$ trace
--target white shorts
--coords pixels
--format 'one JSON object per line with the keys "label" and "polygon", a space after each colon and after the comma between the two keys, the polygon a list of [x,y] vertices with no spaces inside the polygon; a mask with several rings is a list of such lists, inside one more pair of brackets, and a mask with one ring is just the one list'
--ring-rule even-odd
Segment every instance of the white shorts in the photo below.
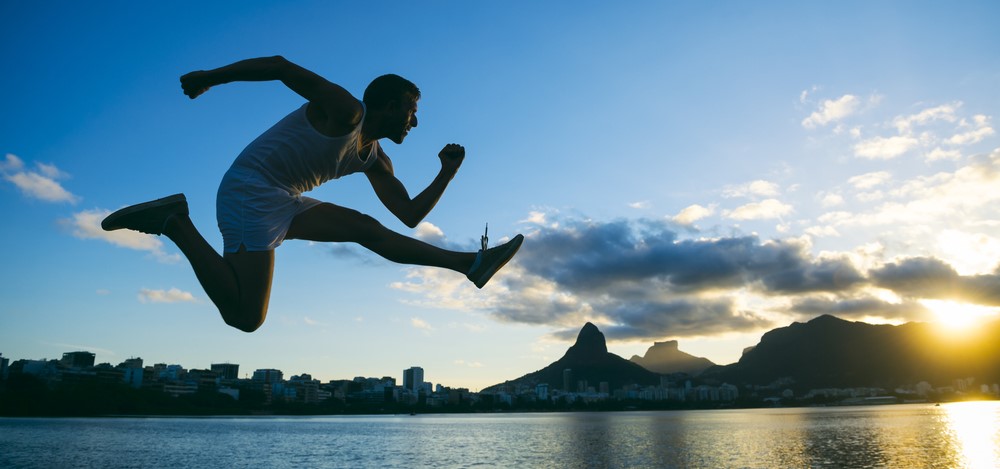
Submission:
{"label": "white shorts", "polygon": [[272,250],[283,242],[294,216],[322,203],[321,201],[290,192],[275,185],[269,181],[258,171],[241,167],[232,167],[224,176],[217,193],[217,221],[223,237],[225,252],[238,252],[243,245],[247,251],[263,251]]}

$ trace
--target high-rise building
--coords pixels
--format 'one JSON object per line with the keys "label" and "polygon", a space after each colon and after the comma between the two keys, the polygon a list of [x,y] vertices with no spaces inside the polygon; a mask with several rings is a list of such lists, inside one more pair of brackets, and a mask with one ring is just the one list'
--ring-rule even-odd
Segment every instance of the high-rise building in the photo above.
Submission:
{"label": "high-rise building", "polygon": [[573,391],[572,370],[568,368],[563,370],[563,391],[568,393]]}
{"label": "high-rise building", "polygon": [[238,379],[239,364],[221,363],[223,364],[211,364],[211,371],[218,373],[221,378],[227,380],[231,380]]}
{"label": "high-rise building", "polygon": [[0,353],[0,379],[6,379],[8,374],[9,363],[9,359],[1,357],[3,356]]}
{"label": "high-rise building", "polygon": [[60,362],[64,365],[71,368],[86,368],[94,366],[96,356],[94,353],[83,351],[78,351],[76,352],[68,352],[64,353]]}
{"label": "high-rise building", "polygon": [[413,391],[418,391],[423,387],[424,377],[424,370],[420,367],[415,366],[408,369],[404,370],[403,381],[403,388]]}

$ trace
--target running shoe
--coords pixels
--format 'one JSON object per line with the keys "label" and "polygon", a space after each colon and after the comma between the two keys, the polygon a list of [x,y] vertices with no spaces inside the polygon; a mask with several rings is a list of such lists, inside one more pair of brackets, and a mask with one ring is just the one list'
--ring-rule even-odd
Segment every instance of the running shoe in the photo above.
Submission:
{"label": "running shoe", "polygon": [[481,237],[482,249],[478,252],[475,261],[466,277],[475,284],[480,289],[491,279],[493,275],[505,265],[516,253],[519,249],[524,239],[523,235],[519,234],[506,243],[492,248],[488,248],[488,225],[486,234]]}
{"label": "running shoe", "polygon": [[106,232],[124,228],[145,233],[157,235],[162,234],[167,221],[170,217],[179,214],[188,215],[188,206],[184,194],[176,194],[149,202],[138,204],[123,208],[107,216],[102,222],[102,227]]}

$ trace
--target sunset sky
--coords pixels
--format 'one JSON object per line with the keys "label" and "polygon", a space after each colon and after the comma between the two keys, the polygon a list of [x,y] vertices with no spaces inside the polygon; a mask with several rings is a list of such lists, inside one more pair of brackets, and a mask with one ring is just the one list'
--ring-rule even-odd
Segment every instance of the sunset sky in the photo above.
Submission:
{"label": "sunset sky", "polygon": [[[1000,72],[1000,3],[994,1],[688,2],[417,2],[0,2],[0,211],[6,216],[0,239],[6,249],[0,269],[0,353],[6,358],[59,358],[64,351],[87,350],[113,365],[131,357],[201,369],[220,362],[239,363],[242,375],[266,367],[325,380],[369,376],[402,378],[402,369],[422,365],[426,381],[477,389],[542,368],[560,357],[587,321],[595,322],[608,338],[610,351],[627,358],[662,340],[679,340],[681,350],[728,365],[768,330],[825,314],[869,322],[939,321],[946,330],[1000,313]],[[180,92],[181,74],[277,53],[360,95],[372,77],[397,72],[420,86],[419,125],[401,146],[383,141],[399,178],[416,194],[438,171],[437,151],[450,141],[464,144],[469,156],[434,211],[413,231],[384,209],[361,174],[333,181],[307,195],[370,213],[392,229],[453,249],[475,250],[487,221],[492,245],[519,232],[527,236],[520,254],[482,291],[453,272],[395,265],[356,246],[288,241],[278,248],[270,311],[262,328],[250,335],[226,326],[176,247],[165,238],[99,230],[102,217],[123,206],[184,191],[195,223],[214,247],[223,245],[215,223],[215,194],[223,173],[249,141],[304,101],[278,82],[225,84],[192,101]]]}

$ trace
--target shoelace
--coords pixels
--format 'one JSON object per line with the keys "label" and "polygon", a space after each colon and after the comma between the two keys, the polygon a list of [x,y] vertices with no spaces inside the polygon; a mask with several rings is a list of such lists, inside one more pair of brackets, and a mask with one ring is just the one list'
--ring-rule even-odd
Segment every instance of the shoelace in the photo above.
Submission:
{"label": "shoelace", "polygon": [[484,234],[481,238],[481,242],[482,250],[484,253],[487,251],[488,245],[488,224],[487,222],[486,227]]}

